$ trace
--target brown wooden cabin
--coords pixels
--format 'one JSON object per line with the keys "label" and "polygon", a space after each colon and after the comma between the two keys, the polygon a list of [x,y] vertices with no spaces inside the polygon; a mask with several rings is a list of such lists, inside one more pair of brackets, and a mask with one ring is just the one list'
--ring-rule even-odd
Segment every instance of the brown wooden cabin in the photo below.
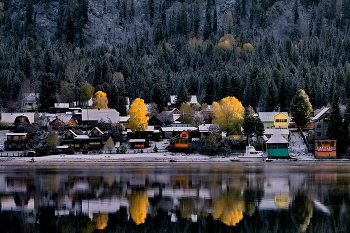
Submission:
{"label": "brown wooden cabin", "polygon": [[149,140],[147,139],[143,139],[139,138],[141,139],[131,139],[129,140],[129,144],[131,149],[139,149],[148,148],[149,146]]}
{"label": "brown wooden cabin", "polygon": [[6,133],[6,140],[4,144],[5,144],[5,150],[25,150],[27,146],[28,141],[28,137],[27,133]]}

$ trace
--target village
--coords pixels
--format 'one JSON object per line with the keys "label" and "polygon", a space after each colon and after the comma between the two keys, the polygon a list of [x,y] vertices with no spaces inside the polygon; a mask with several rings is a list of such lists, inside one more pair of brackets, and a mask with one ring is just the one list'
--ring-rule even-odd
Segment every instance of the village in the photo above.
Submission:
{"label": "village", "polygon": [[[225,138],[236,145],[229,145],[230,150],[218,146],[211,148],[215,152],[209,155],[231,156],[235,154],[247,153],[244,148],[252,147],[256,154],[255,149],[264,153],[263,162],[266,158],[273,159],[296,159],[299,154],[311,154],[314,159],[331,159],[340,158],[337,154],[337,141],[328,139],[326,135],[331,107],[326,107],[313,111],[309,123],[304,126],[301,135],[288,112],[258,112],[253,116],[260,119],[264,127],[263,135],[260,140],[248,140],[244,133],[232,135],[227,135],[223,132],[217,132],[219,127],[215,124],[202,122],[202,124],[186,124],[181,121],[181,112],[176,106],[176,96],[171,96],[168,105],[168,111],[164,111],[160,114],[149,116],[147,128],[143,131],[133,132],[128,125],[130,116],[120,116],[119,112],[114,109],[100,109],[73,107],[68,103],[58,103],[47,113],[38,113],[35,109],[35,99],[28,99],[21,104],[25,112],[1,113],[1,121],[3,129],[0,138],[2,156],[42,156],[56,154],[136,154],[145,153],[167,152],[187,154],[197,153],[201,142],[215,131],[217,142]],[[56,132],[58,136],[59,144],[53,148],[48,145],[47,132],[37,129],[45,129]],[[195,95],[189,98],[189,104],[200,106]],[[212,115],[213,109],[209,106],[201,110],[207,115]],[[34,133],[26,128],[34,128]]]}

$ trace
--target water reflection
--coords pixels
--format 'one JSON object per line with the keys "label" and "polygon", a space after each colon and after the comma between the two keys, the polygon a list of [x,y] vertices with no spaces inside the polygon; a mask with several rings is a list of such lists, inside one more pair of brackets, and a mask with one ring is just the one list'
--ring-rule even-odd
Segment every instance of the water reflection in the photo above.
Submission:
{"label": "water reflection", "polygon": [[201,164],[151,165],[93,166],[79,167],[75,166],[57,167],[0,167],[0,232],[82,232],[86,233],[105,232],[225,232],[232,228],[236,232],[350,232],[350,221],[348,217],[350,202],[350,178],[348,164],[334,163],[327,165],[294,163],[290,164]]}

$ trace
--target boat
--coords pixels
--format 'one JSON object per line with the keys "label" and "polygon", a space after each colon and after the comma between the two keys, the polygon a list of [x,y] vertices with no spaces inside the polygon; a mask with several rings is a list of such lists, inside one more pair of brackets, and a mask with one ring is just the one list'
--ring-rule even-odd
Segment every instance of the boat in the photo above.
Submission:
{"label": "boat", "polygon": [[248,145],[247,147],[246,145],[246,150],[244,154],[239,156],[238,155],[238,160],[241,161],[246,162],[250,161],[255,162],[261,162],[265,161],[268,157],[266,152],[260,151],[255,150],[254,146]]}

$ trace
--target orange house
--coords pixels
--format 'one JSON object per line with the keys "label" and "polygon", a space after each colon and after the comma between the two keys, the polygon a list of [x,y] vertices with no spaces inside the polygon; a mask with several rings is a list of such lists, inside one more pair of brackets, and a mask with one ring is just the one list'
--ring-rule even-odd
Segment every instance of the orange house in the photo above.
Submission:
{"label": "orange house", "polygon": [[187,149],[189,146],[189,133],[185,131],[182,131],[180,134],[174,137],[170,140],[170,148],[175,149]]}
{"label": "orange house", "polygon": [[315,140],[315,158],[335,158],[337,157],[336,150],[336,140]]}

